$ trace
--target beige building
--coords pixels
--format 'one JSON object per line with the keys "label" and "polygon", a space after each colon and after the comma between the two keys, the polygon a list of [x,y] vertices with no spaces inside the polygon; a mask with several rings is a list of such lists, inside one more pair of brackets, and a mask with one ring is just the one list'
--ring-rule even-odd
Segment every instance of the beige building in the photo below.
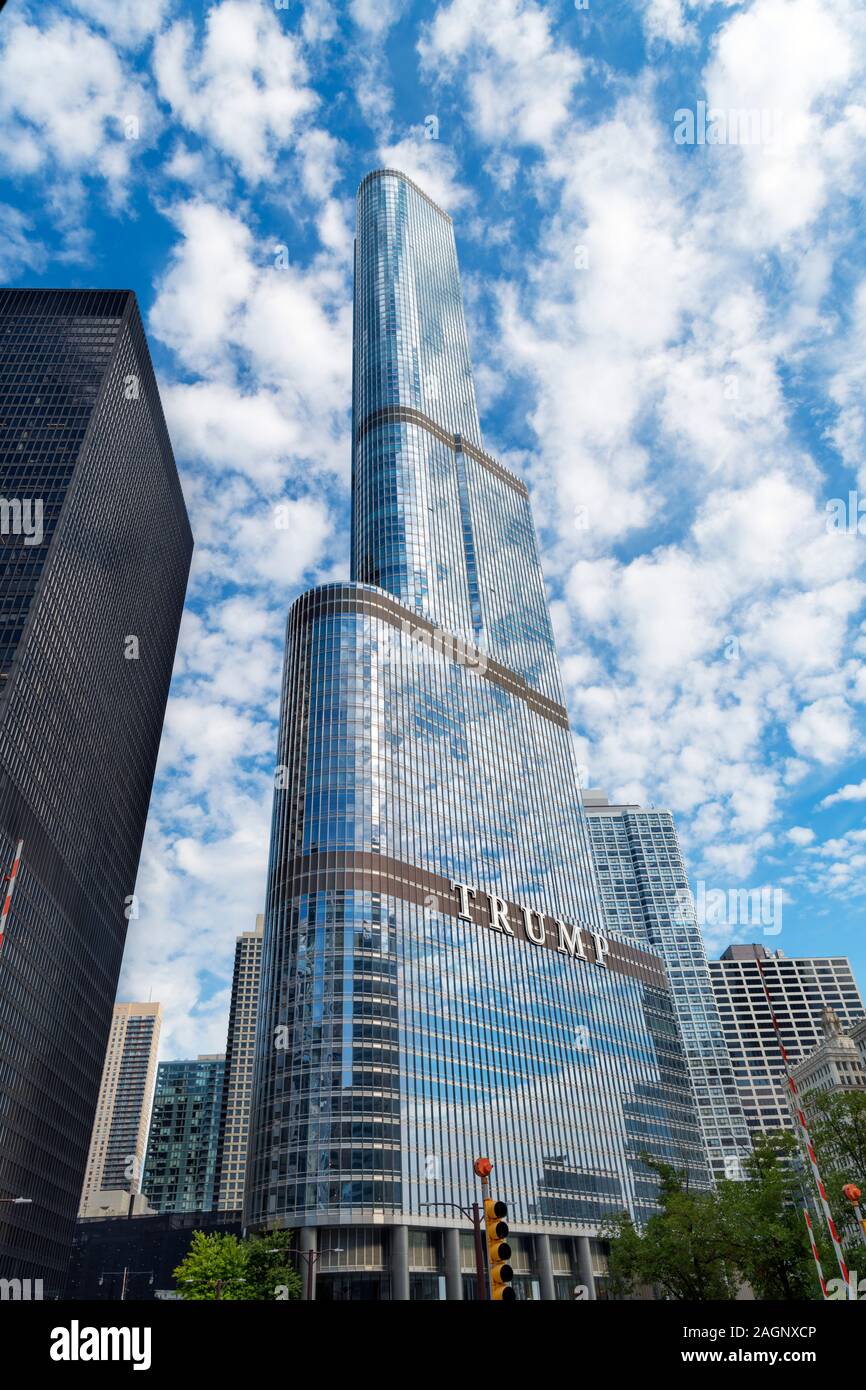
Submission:
{"label": "beige building", "polygon": [[136,1213],[147,1209],[140,1189],[155,1081],[162,1012],[160,1003],[121,1003],[114,1006],[111,1029],[105,1060],[79,1211],[79,1217],[91,1218],[127,1214],[131,1196]]}
{"label": "beige building", "polygon": [[217,1164],[214,1188],[214,1207],[221,1210],[241,1210],[243,1202],[255,1045],[255,1037],[261,966],[264,917],[257,914],[255,930],[242,933],[237,937],[226,1053],[226,1063]]}
{"label": "beige building", "polygon": [[852,1033],[863,1032],[866,1020],[862,1021],[846,1034],[836,1013],[829,1007],[823,1010],[823,1026],[824,1040],[817,1049],[792,1068],[792,1075],[802,1100],[807,1118],[810,1112],[809,1092],[837,1093],[841,1091],[866,1089],[866,1064]]}
{"label": "beige building", "polygon": [[866,1016],[848,1030],[848,1035],[856,1043],[865,1074],[866,1072]]}

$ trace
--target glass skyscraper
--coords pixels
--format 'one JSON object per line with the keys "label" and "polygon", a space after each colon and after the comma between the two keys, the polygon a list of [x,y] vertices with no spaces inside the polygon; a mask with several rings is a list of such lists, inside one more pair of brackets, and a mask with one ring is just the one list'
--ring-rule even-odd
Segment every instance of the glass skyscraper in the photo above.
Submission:
{"label": "glass skyscraper", "polygon": [[128,922],[136,910],[133,895],[187,580],[193,541],[135,296],[129,291],[21,290],[0,290],[0,867],[9,872],[19,839],[25,844],[0,960],[0,1197],[28,1199],[28,1204],[0,1205],[0,1277],[43,1279],[46,1298],[61,1288],[81,1192]]}
{"label": "glass skyscraper", "polygon": [[642,1156],[660,1156],[709,1181],[667,980],[655,955],[605,936],[526,484],[482,448],[451,219],[402,173],[380,170],[365,177],[358,192],[354,316],[352,581],[316,588],[297,599],[289,615],[271,843],[245,1213],[249,1225],[298,1227],[301,1251],[316,1250],[319,1298],[471,1297],[473,1259],[463,1220],[451,1209],[478,1197],[471,1161],[482,1154],[494,1160],[494,1192],[510,1204],[519,1296],[570,1296],[578,1279],[593,1293],[601,1268],[600,1225],[625,1207],[639,1219],[652,1211],[657,1188]]}
{"label": "glass skyscraper", "polygon": [[142,1188],[151,1207],[158,1213],[209,1211],[216,1207],[215,1181],[226,1058],[222,1055],[202,1055],[195,1059],[170,1061],[159,1064],[155,1089]]}
{"label": "glass skyscraper", "polygon": [[607,929],[616,936],[655,951],[664,960],[696,1099],[698,1115],[714,1177],[742,1178],[744,1161],[751,1149],[749,1132],[711,981],[710,970],[673,818],[668,810],[609,804],[603,792],[586,791],[584,801]]}

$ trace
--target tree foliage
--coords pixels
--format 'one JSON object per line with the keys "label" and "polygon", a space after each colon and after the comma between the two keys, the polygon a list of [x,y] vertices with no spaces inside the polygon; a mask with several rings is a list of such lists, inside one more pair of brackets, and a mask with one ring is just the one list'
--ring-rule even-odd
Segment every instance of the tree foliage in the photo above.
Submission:
{"label": "tree foliage", "polygon": [[821,1297],[804,1218],[801,1182],[796,1160],[797,1144],[792,1134],[756,1138],[754,1152],[747,1161],[744,1181],[722,1181],[715,1191],[695,1190],[671,1167],[646,1158],[647,1166],[660,1177],[659,1213],[650,1218],[639,1232],[625,1213],[609,1225],[611,1293],[621,1297],[636,1293],[643,1286],[653,1286],[669,1299],[689,1301],[721,1301],[734,1299],[742,1285],[749,1284],[758,1300],[807,1300]]}
{"label": "tree foliage", "polygon": [[755,1137],[753,1151],[745,1164],[746,1181],[725,1181],[719,1186],[717,1206],[728,1258],[760,1300],[808,1300],[821,1296],[803,1213],[803,1191],[798,1165],[798,1145],[793,1135],[787,1132]]}
{"label": "tree foliage", "polygon": [[851,1182],[866,1193],[866,1091],[833,1092],[820,1092],[807,1095],[810,1130],[832,1212],[850,1260],[856,1266],[862,1268],[863,1250],[861,1235],[852,1206],[844,1196],[842,1188]]}
{"label": "tree foliage", "polygon": [[719,1219],[717,1193],[692,1190],[674,1167],[646,1158],[646,1165],[658,1175],[660,1183],[659,1202],[662,1210],[650,1218],[642,1232],[637,1231],[626,1213],[611,1223],[605,1233],[610,1242],[610,1272],[612,1291],[616,1297],[634,1294],[643,1286],[655,1286],[669,1299],[695,1301],[732,1299],[736,1292],[736,1279],[728,1261],[723,1229]]}
{"label": "tree foliage", "polygon": [[197,1232],[193,1234],[189,1252],[173,1273],[181,1298],[192,1301],[215,1300],[242,1301],[296,1299],[300,1297],[301,1280],[292,1262],[291,1232],[279,1231],[241,1240],[235,1235]]}

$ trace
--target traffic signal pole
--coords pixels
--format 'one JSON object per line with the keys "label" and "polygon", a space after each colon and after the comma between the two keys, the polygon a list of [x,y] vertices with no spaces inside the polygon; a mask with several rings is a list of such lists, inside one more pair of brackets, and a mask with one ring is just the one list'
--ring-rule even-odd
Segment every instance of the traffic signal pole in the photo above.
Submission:
{"label": "traffic signal pole", "polygon": [[484,1252],[481,1217],[479,1205],[476,1201],[472,1206],[476,1268],[477,1294],[478,1300],[483,1301],[487,1299],[488,1295],[487,1283],[484,1264]]}
{"label": "traffic signal pole", "polygon": [[493,1165],[489,1158],[478,1158],[474,1164],[474,1171],[481,1181],[482,1187],[485,1229],[486,1237],[489,1298],[493,1301],[515,1301],[516,1294],[512,1286],[513,1269],[510,1263],[512,1251],[507,1241],[509,1228],[506,1222],[507,1208],[505,1203],[491,1198],[489,1180]]}
{"label": "traffic signal pole", "polygon": [[[844,1285],[850,1299],[852,1290],[848,1268],[845,1262],[840,1238],[833,1219],[808,1128],[805,1114],[784,1044],[779,1021],[776,1015],[766,982],[762,961],[755,946],[755,959],[765,999],[776,1036],[797,1121],[799,1125],[799,1136],[809,1162],[818,1192],[822,1209]],[[812,1237],[811,1223],[806,1211],[806,1219],[819,1274],[823,1295],[827,1299],[827,1290]]]}

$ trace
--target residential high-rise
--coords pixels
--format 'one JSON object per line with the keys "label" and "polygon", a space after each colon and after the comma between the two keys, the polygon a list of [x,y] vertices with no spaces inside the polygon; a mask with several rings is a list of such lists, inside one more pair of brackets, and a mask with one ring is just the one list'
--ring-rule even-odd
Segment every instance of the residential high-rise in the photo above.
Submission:
{"label": "residential high-rise", "polygon": [[105,1217],[107,1208],[122,1193],[126,1198],[140,1192],[156,1072],[162,1011],[160,1003],[121,1003],[115,1005],[90,1145],[79,1213],[81,1217]]}
{"label": "residential high-rise", "polygon": [[78,1209],[128,921],[137,910],[133,895],[193,545],[193,541],[135,297],[128,291],[0,290],[0,871],[9,872],[19,839],[24,852],[0,959],[0,1194],[29,1200],[0,1206],[0,1276],[43,1278],[46,1298],[60,1291]]}
{"label": "residential high-rise", "polygon": [[626,1207],[640,1219],[653,1210],[658,1185],[641,1157],[646,1151],[686,1166],[696,1182],[710,1182],[667,982],[657,955],[604,938],[571,739],[526,484],[482,449],[451,218],[400,172],[380,170],[364,178],[358,194],[354,323],[352,581],[316,588],[297,599],[289,615],[272,832],[245,1211],[248,1225],[300,1227],[299,1250],[315,1250],[319,1296],[405,1299],[472,1296],[474,1259],[450,1204],[465,1206],[480,1195],[472,1160],[492,1158],[494,1193],[510,1204],[518,1295],[569,1298],[577,1281],[594,1293],[602,1221]]}
{"label": "residential high-rise", "polygon": [[221,1054],[206,1054],[194,1059],[163,1062],[158,1067],[142,1190],[156,1213],[210,1211],[214,1208],[214,1182],[226,1057]]}
{"label": "residential high-rise", "polygon": [[846,1032],[864,1015],[864,1006],[848,960],[843,957],[786,958],[780,950],[772,952],[762,945],[730,945],[718,961],[709,961],[714,992],[747,1123],[752,1133],[768,1132],[793,1126],[784,1088],[785,1070],[755,956],[756,949],[761,957],[764,977],[790,1063],[796,1066],[824,1043],[824,1010],[830,1007]]}
{"label": "residential high-rise", "polygon": [[214,1181],[215,1207],[221,1210],[238,1211],[242,1208],[245,1176],[255,1049],[255,1032],[261,971],[261,956],[264,916],[257,915],[255,931],[241,933],[237,938],[227,1039],[225,1073],[220,1122],[217,1161]]}
{"label": "residential high-rise", "polygon": [[699,1121],[715,1177],[742,1177],[742,1162],[752,1148],[713,992],[707,958],[673,818],[669,810],[645,809],[633,804],[610,805],[604,792],[594,789],[583,794],[607,930],[618,937],[652,949],[662,958],[670,981],[675,1011],[684,1041],[686,1058],[696,1097]]}

